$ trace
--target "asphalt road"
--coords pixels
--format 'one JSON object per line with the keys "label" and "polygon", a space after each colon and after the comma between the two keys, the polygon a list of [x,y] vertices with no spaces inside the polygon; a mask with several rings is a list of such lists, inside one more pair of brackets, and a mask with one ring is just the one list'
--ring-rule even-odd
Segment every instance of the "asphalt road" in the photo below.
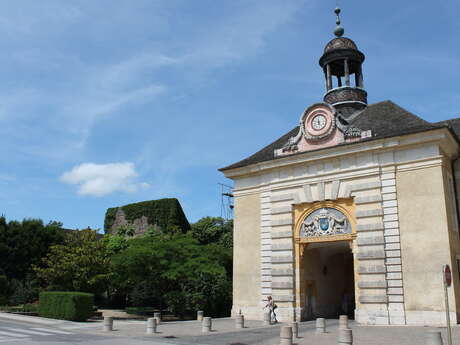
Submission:
{"label": "asphalt road", "polygon": [[40,325],[36,323],[31,323],[19,321],[15,321],[0,319],[0,345],[14,344],[15,345],[41,345],[46,344],[55,345],[68,344],[89,345],[127,345],[161,344],[161,342],[154,343],[148,338],[144,339],[140,338],[112,336],[103,336],[84,333],[77,329],[73,330],[64,329],[47,325]]}

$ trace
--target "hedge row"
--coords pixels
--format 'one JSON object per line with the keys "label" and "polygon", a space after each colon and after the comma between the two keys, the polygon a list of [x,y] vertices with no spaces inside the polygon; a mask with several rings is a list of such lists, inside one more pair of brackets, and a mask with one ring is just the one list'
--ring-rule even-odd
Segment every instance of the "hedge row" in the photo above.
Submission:
{"label": "hedge row", "polygon": [[56,292],[44,292],[40,293],[39,302],[39,315],[43,317],[73,321],[85,321],[92,316],[94,295],[93,294],[78,292]]}
{"label": "hedge row", "polygon": [[179,201],[175,198],[163,198],[165,199],[153,200],[130,204],[120,207],[111,208],[107,209],[105,217],[104,226],[105,233],[110,233],[116,218],[116,214],[119,208],[124,212],[127,221],[131,222],[144,216],[147,217],[148,222],[150,225],[159,227],[163,231],[179,231],[184,233],[190,230],[190,225],[184,213]]}

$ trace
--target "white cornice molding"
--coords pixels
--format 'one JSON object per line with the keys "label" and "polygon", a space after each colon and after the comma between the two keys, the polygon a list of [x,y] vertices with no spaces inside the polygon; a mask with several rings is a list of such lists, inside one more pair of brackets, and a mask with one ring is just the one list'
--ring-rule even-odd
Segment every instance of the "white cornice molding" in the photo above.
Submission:
{"label": "white cornice molding", "polygon": [[258,190],[259,188],[270,187],[270,190],[275,191],[279,191],[285,189],[289,189],[301,186],[307,181],[311,184],[322,182],[330,182],[338,180],[344,180],[363,177],[375,176],[380,174],[380,169],[378,165],[371,166],[368,166],[364,168],[354,168],[342,169],[339,171],[326,172],[324,173],[292,178],[289,178],[274,182],[271,181],[263,182],[246,187],[235,188],[233,193],[240,192],[244,192],[248,193],[253,190]]}
{"label": "white cornice molding", "polygon": [[316,151],[303,153],[258,163],[243,167],[224,171],[226,178],[237,178],[254,175],[262,172],[266,172],[270,170],[308,162],[328,160],[343,157],[349,155],[379,151],[381,152],[399,150],[406,147],[434,142],[437,142],[444,147],[449,148],[446,152],[454,152],[454,148],[458,149],[458,145],[450,132],[445,128],[441,128],[414,134],[388,138],[380,139],[373,141],[360,142],[342,146],[338,146]]}

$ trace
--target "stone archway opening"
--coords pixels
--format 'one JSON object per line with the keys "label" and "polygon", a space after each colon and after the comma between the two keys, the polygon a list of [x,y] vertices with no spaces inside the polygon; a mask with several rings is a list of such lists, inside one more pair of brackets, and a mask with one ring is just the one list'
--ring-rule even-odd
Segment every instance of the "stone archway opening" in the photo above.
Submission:
{"label": "stone archway opening", "polygon": [[353,262],[353,255],[350,245],[351,241],[336,241],[334,242],[324,242],[310,243],[304,247],[301,263],[302,276],[301,289],[304,300],[302,304],[304,305],[302,319],[309,320],[320,317],[329,318],[338,318],[339,315],[347,314],[350,318],[354,318],[355,300],[354,271]]}

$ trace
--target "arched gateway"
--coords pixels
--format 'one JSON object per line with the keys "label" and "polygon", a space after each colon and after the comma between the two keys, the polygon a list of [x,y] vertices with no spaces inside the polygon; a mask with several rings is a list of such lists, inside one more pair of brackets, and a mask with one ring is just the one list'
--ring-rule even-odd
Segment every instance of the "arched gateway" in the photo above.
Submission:
{"label": "arched gateway", "polygon": [[243,313],[247,319],[262,319],[268,296],[272,296],[278,306],[277,313],[280,321],[302,320],[318,317],[335,317],[344,312],[352,316],[361,324],[382,325],[443,325],[446,319],[441,270],[446,263],[452,268],[452,286],[449,290],[450,320],[456,324],[460,311],[460,247],[457,204],[460,181],[460,118],[431,124],[388,101],[368,105],[362,67],[365,57],[352,39],[342,37],[344,30],[339,25],[335,31],[336,37],[327,44],[319,63],[324,73],[326,92],[321,102],[309,106],[301,113],[299,126],[250,157],[222,169],[226,176],[234,180],[234,223],[233,314]]}
{"label": "arched gateway", "polygon": [[355,278],[353,250],[354,242],[356,238],[353,201],[344,199],[336,202],[326,201],[314,203],[302,203],[294,206],[295,229],[294,233],[295,245],[295,277],[296,305],[298,317],[302,320],[307,320],[319,317],[334,318],[341,314],[347,314],[353,318],[355,306]]}

